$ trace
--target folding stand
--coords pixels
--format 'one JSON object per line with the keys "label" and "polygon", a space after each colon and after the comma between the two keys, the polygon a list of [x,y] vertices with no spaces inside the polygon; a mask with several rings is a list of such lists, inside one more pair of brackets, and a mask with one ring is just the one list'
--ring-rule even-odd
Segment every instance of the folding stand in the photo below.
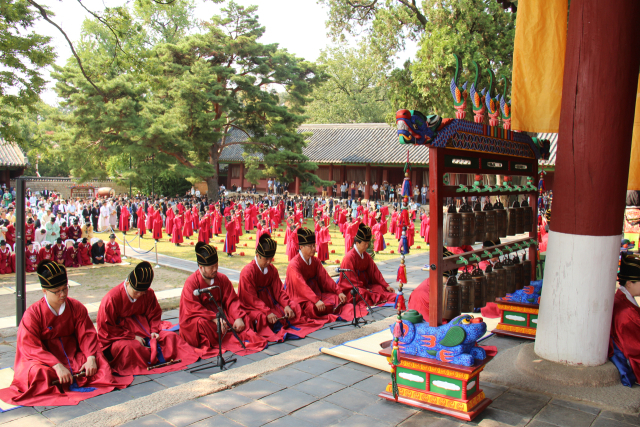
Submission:
{"label": "folding stand", "polygon": [[374,312],[373,309],[367,302],[359,291],[357,287],[355,287],[344,271],[342,273],[352,287],[350,292],[352,299],[354,317],[352,321],[343,325],[333,326],[328,329],[332,330],[341,327],[352,326],[360,328],[360,323],[365,325],[369,323],[368,321],[362,318],[356,316],[357,300],[357,296],[364,302],[373,317]]}

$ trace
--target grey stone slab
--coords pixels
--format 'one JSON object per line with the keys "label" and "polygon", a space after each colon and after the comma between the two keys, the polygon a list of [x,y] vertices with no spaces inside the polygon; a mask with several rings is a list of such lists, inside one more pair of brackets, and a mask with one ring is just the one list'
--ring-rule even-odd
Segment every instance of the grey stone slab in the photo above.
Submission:
{"label": "grey stone slab", "polygon": [[226,390],[220,392],[205,396],[198,399],[196,401],[205,405],[221,413],[224,413],[237,408],[249,404],[255,400],[237,393],[231,390]]}
{"label": "grey stone slab", "polygon": [[625,414],[609,411],[604,411],[604,409],[601,413],[599,418],[603,417],[604,418],[612,419],[618,421],[633,425],[640,426],[640,416],[636,415],[631,415]]}
{"label": "grey stone slab", "polygon": [[288,344],[296,347],[300,347],[314,342],[318,342],[319,341],[308,336],[303,339],[293,340],[289,340],[285,342]]}
{"label": "grey stone slab", "polygon": [[314,378],[296,385],[294,388],[300,391],[317,397],[322,398],[338,391],[346,387],[342,384],[336,382],[316,377]]}
{"label": "grey stone slab", "polygon": [[266,426],[271,427],[302,427],[301,420],[292,416],[285,416],[283,417],[278,419],[267,424],[266,425]]}
{"label": "grey stone slab", "polygon": [[561,427],[581,427],[590,425],[595,420],[596,415],[586,413],[578,410],[551,404],[543,408],[533,419],[549,423],[555,424]]}
{"label": "grey stone slab", "polygon": [[368,366],[353,362],[349,362],[346,366],[346,367],[364,372],[369,374],[372,375],[381,374],[379,373],[383,372],[378,369],[374,368]]}
{"label": "grey stone slab", "polygon": [[258,379],[246,383],[234,388],[234,392],[253,399],[260,399],[266,396],[278,392],[286,387],[262,379]]}
{"label": "grey stone slab", "polygon": [[284,389],[274,394],[267,396],[259,401],[269,405],[285,413],[291,413],[299,409],[309,405],[317,400],[318,398],[294,389]]}
{"label": "grey stone slab", "polygon": [[53,427],[54,425],[53,423],[41,414],[34,414],[14,420],[2,425],[4,427],[22,427],[26,426],[31,427]]}
{"label": "grey stone slab", "polygon": [[114,391],[98,396],[88,399],[84,401],[94,408],[100,410],[108,407],[113,406],[130,401],[132,399],[132,395],[127,392],[123,390],[114,390]]}
{"label": "grey stone slab", "polygon": [[195,401],[188,401],[160,411],[156,414],[171,424],[177,427],[183,427],[210,417],[217,415],[217,413],[212,409],[202,404]]}
{"label": "grey stone slab", "polygon": [[94,411],[94,410],[90,405],[85,402],[81,402],[75,406],[63,406],[41,413],[46,417],[55,424],[60,424],[71,419],[85,415],[86,415]]}
{"label": "grey stone slab", "polygon": [[338,366],[332,362],[321,360],[317,358],[311,358],[290,366],[294,368],[315,375],[320,375],[326,372],[337,368]]}
{"label": "grey stone slab", "polygon": [[0,354],[11,353],[12,353],[15,355],[16,348],[9,344],[0,344]]}
{"label": "grey stone slab", "polygon": [[151,414],[131,421],[122,425],[122,427],[174,427],[166,421],[160,417],[154,414]]}
{"label": "grey stone slab", "polygon": [[344,359],[333,356],[326,354],[322,354],[318,356],[317,356],[309,360],[320,360],[325,361],[336,364],[337,365],[344,365],[350,363],[349,361]]}
{"label": "grey stone slab", "polygon": [[636,426],[639,424],[632,424],[621,421],[615,420],[610,418],[606,418],[599,415],[593,423],[592,423],[591,427],[625,427]]}
{"label": "grey stone slab", "polygon": [[[56,406],[34,406],[33,409],[40,413],[46,411],[46,410],[50,410],[58,407]],[[0,422],[1,424],[1,420]]]}
{"label": "grey stone slab", "polygon": [[262,378],[269,381],[286,387],[290,387],[314,377],[315,376],[311,374],[294,368],[286,368],[270,374],[263,377]]}
{"label": "grey stone slab", "polygon": [[557,425],[556,424],[552,424],[534,419],[525,426],[530,427],[557,427]]}
{"label": "grey stone slab", "polygon": [[263,351],[265,354],[272,355],[280,354],[290,350],[296,349],[297,347],[289,344],[285,342],[286,343],[271,344],[265,349]]}
{"label": "grey stone slab", "polygon": [[271,355],[263,352],[260,352],[249,355],[244,356],[242,356],[248,359],[250,359],[254,361],[258,361],[263,360],[269,357],[271,357]]}
{"label": "grey stone slab", "polygon": [[17,419],[36,414],[38,412],[34,408],[30,407],[21,407],[6,412],[0,413],[0,424],[9,422]]}
{"label": "grey stone slab", "polygon": [[395,424],[400,423],[416,413],[417,409],[407,405],[402,405],[382,399],[366,408],[366,415],[373,418],[393,423]]}
{"label": "grey stone slab", "polygon": [[129,386],[129,387],[140,384],[150,381],[152,381],[153,380],[146,375],[136,375],[138,376],[134,376],[134,378],[132,382]]}
{"label": "grey stone slab", "polygon": [[372,395],[361,390],[349,387],[339,391],[324,398],[324,400],[355,412],[363,412],[363,409],[377,402],[380,399]]}
{"label": "grey stone slab", "polygon": [[173,374],[173,372],[165,372],[163,373],[153,374],[147,375],[147,377],[153,380],[155,380],[162,377]]}
{"label": "grey stone slab", "polygon": [[474,419],[472,424],[491,426],[500,426],[498,427],[506,426],[521,427],[526,425],[530,421],[530,417],[523,416],[516,413],[494,408],[492,404],[481,413]]}
{"label": "grey stone slab", "polygon": [[498,397],[492,404],[493,408],[515,413],[531,418],[545,406],[549,400],[548,397],[531,393],[527,393],[512,389],[511,389]]}
{"label": "grey stone slab", "polygon": [[208,418],[191,425],[190,427],[241,427],[241,425],[230,419],[222,415],[217,416]]}
{"label": "grey stone slab", "polygon": [[354,384],[351,387],[364,391],[370,394],[377,395],[381,392],[385,390],[387,385],[390,381],[390,374],[386,373],[382,373],[370,377],[364,380]]}
{"label": "grey stone slab", "polygon": [[497,386],[496,386],[485,382],[480,384],[480,387],[482,391],[484,391],[486,397],[492,400],[496,399],[501,395],[508,389],[507,387]]}
{"label": "grey stone slab", "polygon": [[185,371],[181,371],[177,372],[174,372],[169,375],[158,378],[154,380],[156,382],[166,387],[172,387],[183,384],[199,379],[199,378]]}
{"label": "grey stone slab", "polygon": [[381,420],[374,419],[361,414],[355,414],[351,416],[334,425],[334,426],[347,427],[388,427],[394,424]]}
{"label": "grey stone slab", "polygon": [[163,313],[161,317],[162,320],[165,320],[173,318],[178,318],[179,316],[179,310],[177,309],[173,309],[175,310],[170,310]]}
{"label": "grey stone slab", "polygon": [[598,415],[602,409],[583,403],[581,403],[554,398],[550,403],[554,405],[562,406],[568,408],[574,409],[594,415]]}
{"label": "grey stone slab", "polygon": [[[452,417],[441,416],[440,414],[428,411],[422,411],[415,414],[400,424],[401,427],[421,427],[425,426],[434,427],[460,427],[461,422]],[[495,427],[500,427],[498,424],[488,424],[488,426]]]}
{"label": "grey stone slab", "polygon": [[317,340],[322,340],[333,337],[353,329],[350,325],[343,328],[331,329],[328,327],[321,329],[310,334],[308,336]]}
{"label": "grey stone slab", "polygon": [[285,413],[274,408],[262,402],[257,401],[247,405],[226,413],[225,416],[247,427],[255,427],[263,425],[282,417],[286,415]]}
{"label": "grey stone slab", "polygon": [[347,365],[348,366],[341,366],[336,369],[332,370],[320,375],[320,378],[324,378],[349,386],[356,383],[361,381],[373,375],[372,374],[351,368]]}
{"label": "grey stone slab", "polygon": [[319,426],[325,426],[335,424],[353,415],[353,412],[346,409],[325,401],[319,401],[291,414],[295,417],[307,423],[312,423]]}
{"label": "grey stone slab", "polygon": [[158,391],[164,390],[167,388],[154,381],[150,381],[130,387],[126,389],[128,393],[132,395],[134,398],[138,398],[146,396]]}

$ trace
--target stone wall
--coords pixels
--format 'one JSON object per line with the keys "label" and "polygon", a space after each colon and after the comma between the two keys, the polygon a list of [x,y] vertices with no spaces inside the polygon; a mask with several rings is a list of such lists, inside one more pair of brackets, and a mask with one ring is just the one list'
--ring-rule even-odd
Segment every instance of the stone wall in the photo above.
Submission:
{"label": "stone wall", "polygon": [[[81,184],[70,178],[52,178],[42,177],[42,179],[37,179],[29,180],[25,185],[26,188],[30,188],[34,192],[40,192],[46,189],[60,194],[63,199],[68,199],[71,195],[71,188],[76,186],[87,187],[94,187],[95,190],[105,187],[111,188],[115,191],[115,195],[128,193],[129,187],[118,184],[112,180],[93,180]],[[11,187],[15,187],[15,180],[11,179],[10,184]]]}

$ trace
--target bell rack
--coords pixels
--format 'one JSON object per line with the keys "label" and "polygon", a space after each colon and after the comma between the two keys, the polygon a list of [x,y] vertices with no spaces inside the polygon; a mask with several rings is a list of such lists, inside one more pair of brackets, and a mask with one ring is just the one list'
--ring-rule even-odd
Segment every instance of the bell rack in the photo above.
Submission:
{"label": "bell rack", "polygon": [[[443,295],[442,272],[454,269],[465,263],[476,262],[504,253],[528,248],[532,264],[531,273],[534,280],[536,268],[537,223],[538,189],[533,185],[512,186],[507,182],[500,186],[460,186],[444,185],[443,178],[445,174],[479,174],[521,176],[530,177],[532,182],[537,182],[540,151],[529,135],[499,128],[470,122],[460,119],[449,120],[438,132],[432,143],[428,146],[429,152],[430,211],[431,225],[429,233],[430,247],[430,301],[438,301],[430,306],[429,321],[430,325],[442,325],[443,305]],[[489,248],[483,248],[461,254],[443,258],[443,210],[445,198],[467,197],[474,196],[524,196],[534,210],[531,232],[525,237]]]}

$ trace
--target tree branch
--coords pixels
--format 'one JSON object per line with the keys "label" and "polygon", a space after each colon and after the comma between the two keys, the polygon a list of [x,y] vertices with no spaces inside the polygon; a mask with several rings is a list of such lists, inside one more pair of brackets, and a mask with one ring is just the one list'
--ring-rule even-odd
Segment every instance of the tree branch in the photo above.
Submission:
{"label": "tree branch", "polygon": [[407,0],[398,0],[399,2],[403,4],[411,10],[415,15],[418,20],[422,25],[424,28],[428,22],[428,21],[424,15],[420,12],[418,8],[415,0],[412,0],[412,1],[411,5]]}
{"label": "tree branch", "polygon": [[75,50],[73,45],[67,34],[63,31],[61,27],[51,20],[48,16],[46,9],[37,3],[33,0],[28,0],[28,2],[38,9],[39,12],[43,19],[58,29],[59,32],[63,35],[67,42],[73,54],[76,59],[82,74],[85,78],[94,88],[98,93],[104,97],[106,96],[103,91],[96,86],[86,73],[79,57]]}

